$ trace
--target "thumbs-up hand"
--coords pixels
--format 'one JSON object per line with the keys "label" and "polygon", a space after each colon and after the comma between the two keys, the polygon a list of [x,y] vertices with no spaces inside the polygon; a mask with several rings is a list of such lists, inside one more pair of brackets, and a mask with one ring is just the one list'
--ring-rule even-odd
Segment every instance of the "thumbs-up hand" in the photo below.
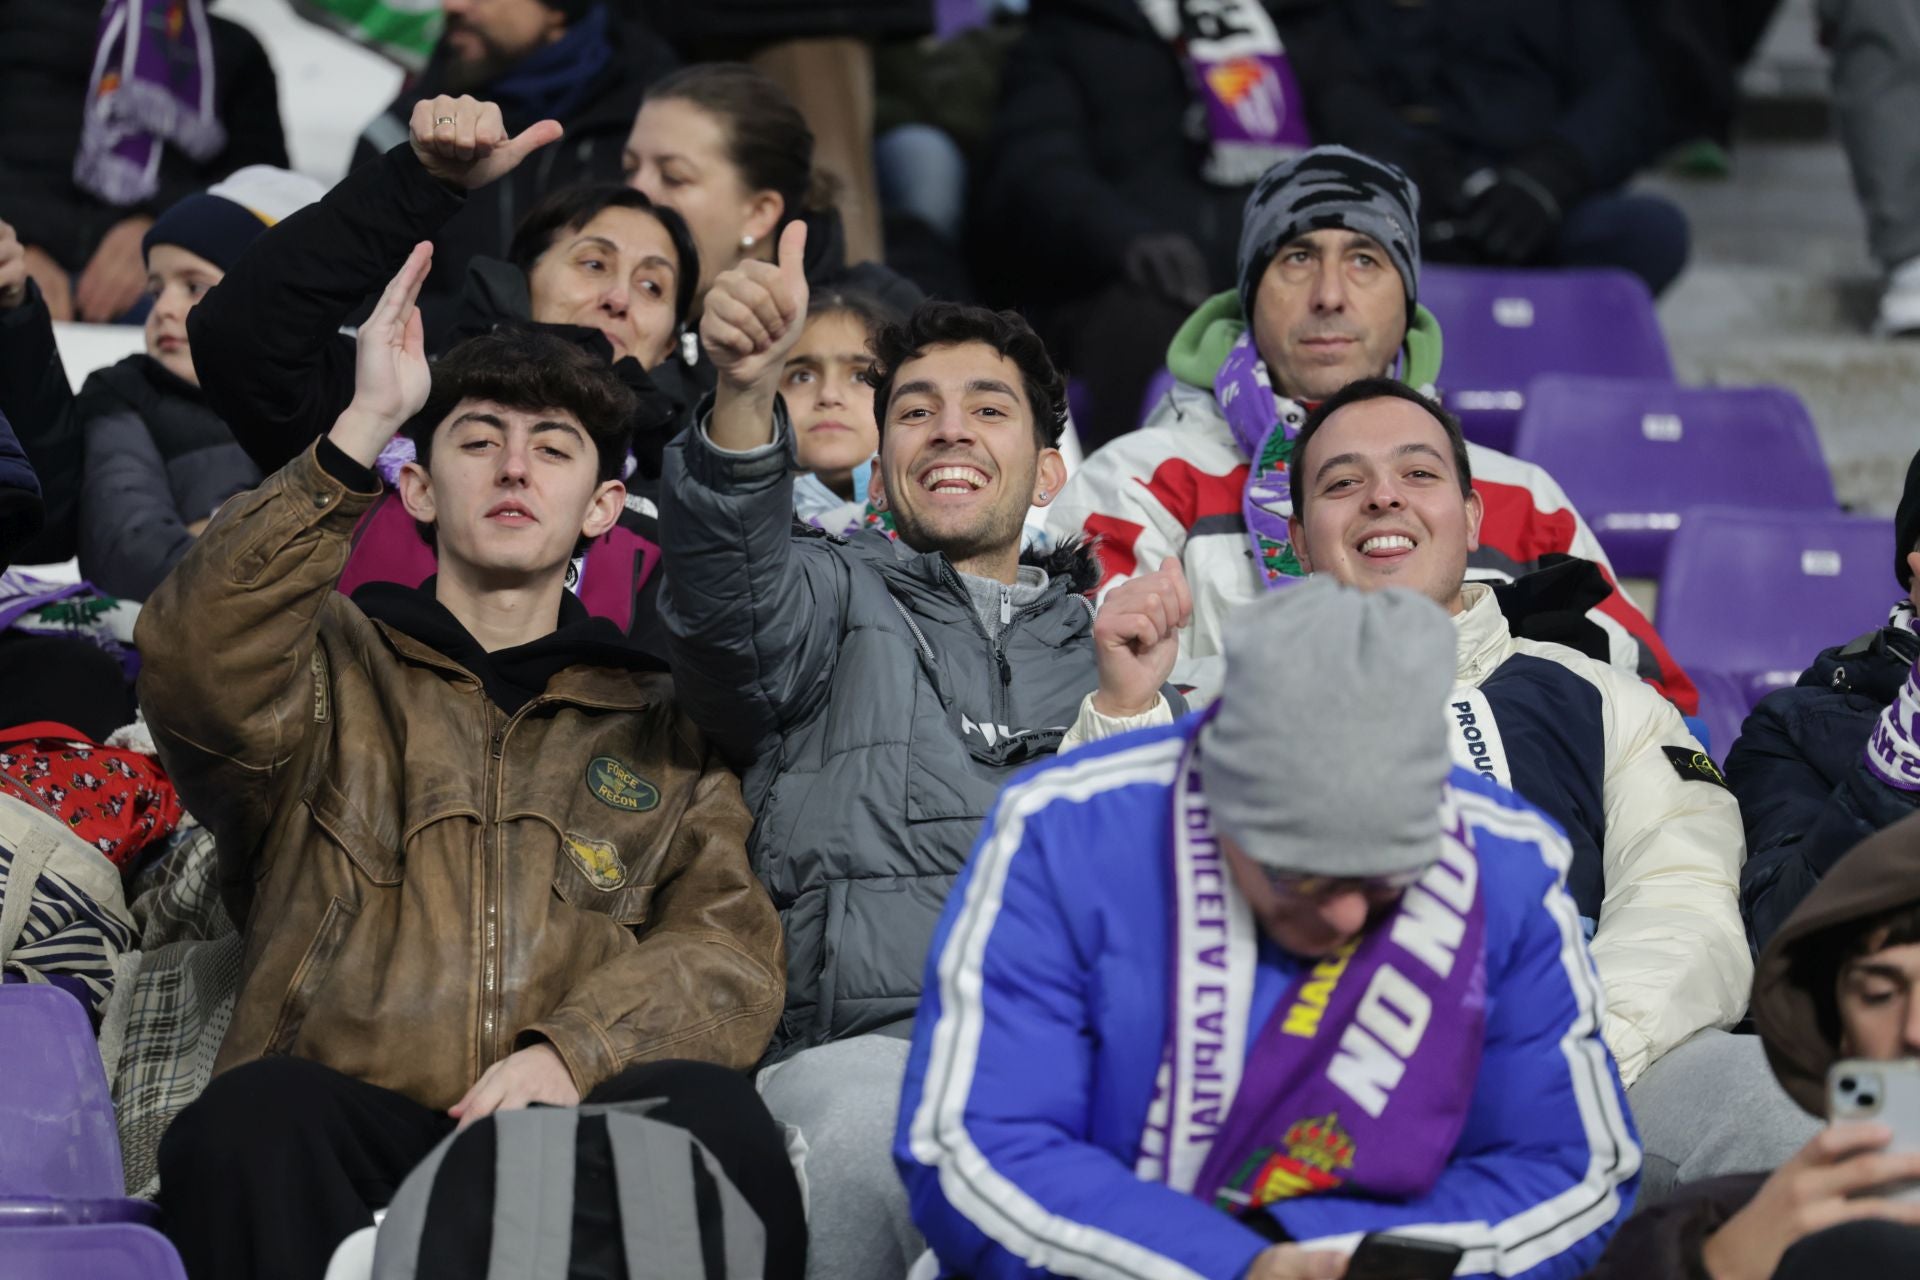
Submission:
{"label": "thumbs-up hand", "polygon": [[720,275],[708,289],[701,326],[701,339],[724,385],[743,392],[763,387],[770,397],[786,359],[804,329],[809,295],[803,264],[807,225],[797,220],[787,225],[778,242],[776,264],[747,259]]}
{"label": "thumbs-up hand", "polygon": [[444,95],[418,102],[411,114],[409,144],[430,175],[450,185],[472,190],[492,182],[516,168],[530,153],[562,137],[563,127],[551,118],[534,123],[516,137],[509,137],[498,105],[463,95],[458,97]]}

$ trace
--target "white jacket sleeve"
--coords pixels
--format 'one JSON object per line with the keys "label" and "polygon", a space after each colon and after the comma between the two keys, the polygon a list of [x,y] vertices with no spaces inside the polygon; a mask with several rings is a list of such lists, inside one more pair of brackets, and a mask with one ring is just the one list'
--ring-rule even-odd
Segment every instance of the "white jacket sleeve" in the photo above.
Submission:
{"label": "white jacket sleeve", "polygon": [[1600,680],[1606,725],[1604,876],[1607,888],[1591,950],[1608,1002],[1602,1029],[1625,1084],[1631,1084],[1649,1064],[1702,1028],[1732,1026],[1746,1008],[1754,967],[1738,907],[1738,881],[1746,849],[1738,804],[1672,706],[1648,687],[1608,669]]}
{"label": "white jacket sleeve", "polygon": [[1172,708],[1164,694],[1159,697],[1153,707],[1139,715],[1123,717],[1106,716],[1094,707],[1095,694],[1084,696],[1078,715],[1057,749],[1057,754],[1065,754],[1080,746],[1135,730],[1170,724],[1174,718]]}

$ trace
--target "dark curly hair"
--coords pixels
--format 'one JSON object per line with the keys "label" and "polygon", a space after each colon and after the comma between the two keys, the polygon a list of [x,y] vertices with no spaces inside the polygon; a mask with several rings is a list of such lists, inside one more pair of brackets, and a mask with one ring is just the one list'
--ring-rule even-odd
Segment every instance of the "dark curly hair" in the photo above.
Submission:
{"label": "dark curly hair", "polygon": [[1020,314],[944,301],[928,301],[917,307],[903,324],[884,324],[874,337],[874,411],[883,433],[895,375],[901,365],[924,354],[929,347],[973,343],[985,344],[1019,368],[1038,448],[1057,448],[1067,421],[1066,382],[1051,360],[1041,339]]}

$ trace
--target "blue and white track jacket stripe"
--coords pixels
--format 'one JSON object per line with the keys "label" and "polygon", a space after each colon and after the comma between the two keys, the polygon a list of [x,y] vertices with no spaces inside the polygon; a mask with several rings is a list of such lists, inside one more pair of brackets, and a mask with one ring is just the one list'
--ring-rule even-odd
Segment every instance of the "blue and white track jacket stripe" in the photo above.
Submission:
{"label": "blue and white track jacket stripe", "polygon": [[[1171,786],[1193,718],[1087,747],[1028,772],[1004,793],[948,903],[930,953],[894,1147],[917,1221],[947,1272],[985,1280],[1046,1274],[1119,1280],[1234,1280],[1266,1245],[1252,1230],[1195,1198],[1135,1178],[1133,1169],[1165,1037],[1169,1004]],[[1347,1250],[1368,1230],[1394,1230],[1463,1245],[1462,1275],[1574,1277],[1590,1266],[1631,1205],[1641,1157],[1621,1086],[1598,1029],[1603,998],[1564,879],[1571,853],[1558,828],[1508,791],[1457,767],[1450,782],[1483,865],[1489,1002],[1485,1049],[1466,1125],[1448,1168],[1426,1196],[1401,1204],[1330,1195],[1281,1202],[1275,1214],[1294,1240]],[[1300,973],[1300,963],[1265,945],[1253,997],[1256,1023]]]}

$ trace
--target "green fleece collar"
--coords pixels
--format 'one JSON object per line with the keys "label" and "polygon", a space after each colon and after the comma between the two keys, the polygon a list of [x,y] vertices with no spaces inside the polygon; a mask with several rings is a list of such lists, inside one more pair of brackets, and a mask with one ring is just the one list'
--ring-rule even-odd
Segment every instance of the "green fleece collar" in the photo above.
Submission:
{"label": "green fleece collar", "polygon": [[[1212,392],[1216,374],[1246,325],[1236,290],[1229,290],[1209,298],[1181,326],[1168,348],[1167,367],[1179,381]],[[1416,306],[1415,317],[1404,342],[1401,380],[1414,388],[1428,388],[1436,382],[1442,361],[1442,335],[1437,319],[1423,306]]]}

